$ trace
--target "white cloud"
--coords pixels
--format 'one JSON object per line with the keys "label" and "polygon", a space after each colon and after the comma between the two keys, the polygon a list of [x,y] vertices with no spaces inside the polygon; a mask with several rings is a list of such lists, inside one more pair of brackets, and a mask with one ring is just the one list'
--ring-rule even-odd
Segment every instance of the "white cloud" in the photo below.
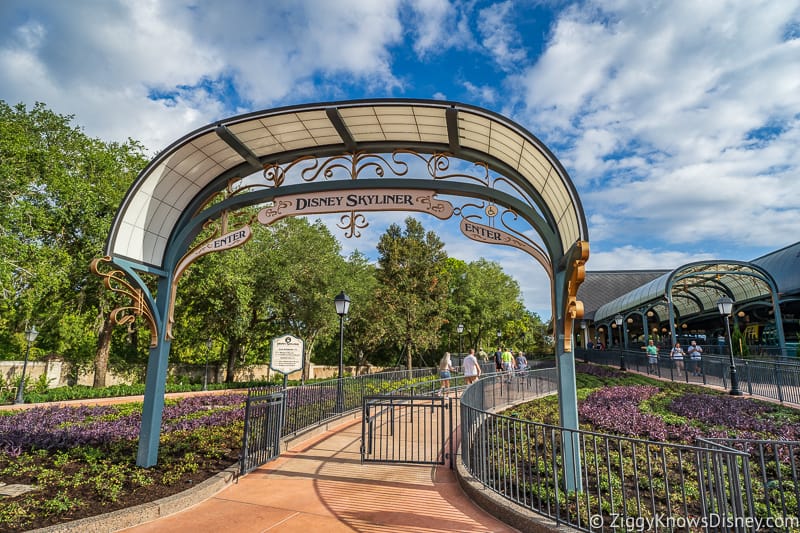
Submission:
{"label": "white cloud", "polygon": [[[341,81],[325,82],[335,75],[380,91],[401,86],[392,73],[389,47],[403,39],[398,14],[398,1],[364,2],[357,0],[330,2],[323,0],[260,2],[165,2],[157,1],[59,2],[35,1],[3,4],[0,31],[8,37],[0,40],[0,96],[9,103],[42,101],[58,112],[76,115],[89,134],[111,140],[138,138],[153,150],[161,149],[178,137],[221,116],[290,101],[343,97]],[[243,110],[233,101],[226,101],[225,83],[232,84],[247,107]],[[170,97],[164,101],[150,98],[154,93]]]}
{"label": "white cloud", "polygon": [[513,18],[515,14],[513,9],[514,5],[512,1],[505,1],[480,10],[478,14],[479,29],[482,39],[481,43],[488,51],[500,68],[507,71],[516,71],[527,61],[527,51],[522,47],[521,38],[516,29]]}
{"label": "white cloud", "polygon": [[[722,3],[670,2],[655,4],[621,0],[611,3],[594,1],[568,7],[554,25],[545,52],[519,82],[525,91],[526,121],[542,127],[541,138],[553,145],[578,187],[589,220],[591,238],[600,244],[650,241],[657,246],[735,248],[739,245],[777,247],[796,239],[800,231],[800,203],[787,191],[795,190],[800,161],[796,147],[800,131],[797,111],[800,105],[800,39],[786,40],[787,27],[800,19],[800,8],[790,3]],[[627,268],[623,253],[606,257],[608,268]],[[775,129],[753,137],[753,131],[764,127]],[[593,254],[588,268],[597,268],[598,257]]]}
{"label": "white cloud", "polygon": [[670,270],[691,262],[713,259],[713,255],[700,252],[696,253],[673,251],[655,251],[651,248],[631,245],[625,245],[607,251],[601,250],[592,252],[590,258],[591,264],[589,270],[618,270],[620,264],[624,264],[626,270]]}
{"label": "white cloud", "polygon": [[485,105],[494,103],[497,99],[497,94],[495,88],[487,85],[478,86],[468,81],[467,81],[462,84],[471,97],[477,100]]}

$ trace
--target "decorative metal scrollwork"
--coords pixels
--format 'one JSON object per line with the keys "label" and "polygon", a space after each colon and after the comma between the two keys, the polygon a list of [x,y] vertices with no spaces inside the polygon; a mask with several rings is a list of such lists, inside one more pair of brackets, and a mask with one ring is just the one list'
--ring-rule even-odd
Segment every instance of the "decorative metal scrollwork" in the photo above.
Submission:
{"label": "decorative metal scrollwork", "polygon": [[177,263],[172,281],[167,323],[166,327],[165,338],[169,340],[173,340],[174,308],[178,283],[183,274],[190,265],[199,258],[212,252],[225,250],[241,246],[248,242],[252,236],[251,225],[257,216],[246,210],[231,212],[226,210],[222,212],[220,218],[208,221],[204,224],[203,229],[210,231],[210,235],[199,244],[187,252]]}
{"label": "decorative metal scrollwork", "polygon": [[345,236],[347,238],[360,238],[361,234],[360,230],[369,226],[369,224],[366,220],[366,218],[363,214],[352,211],[350,213],[346,213],[340,217],[340,223],[336,225],[341,229],[346,231]]}
{"label": "decorative metal scrollwork", "polygon": [[[451,171],[451,154],[444,152],[425,154],[409,149],[394,149],[389,158],[382,155],[361,151],[344,153],[322,159],[311,156],[302,156],[288,163],[268,163],[263,166],[262,173],[265,183],[259,186],[280,187],[292,171],[296,171],[303,181],[312,182],[322,178],[327,180],[332,179],[340,172],[346,179],[355,180],[368,173],[372,176],[383,177],[389,174],[398,177],[407,175],[409,171],[409,162],[404,160],[404,156],[411,156],[423,162],[430,177],[436,180],[441,180],[458,178],[474,182],[487,187],[493,187],[493,182],[487,162],[478,161],[471,164],[480,171],[476,172]],[[235,191],[240,193],[244,188]],[[247,187],[257,186],[252,184]]]}
{"label": "decorative metal scrollwork", "polygon": [[115,269],[105,272],[99,271],[100,263],[106,263],[113,264],[111,257],[107,256],[100,258],[95,258],[90,265],[91,272],[103,279],[104,286],[109,290],[132,299],[132,305],[117,307],[110,312],[110,319],[114,325],[122,325],[134,322],[137,317],[144,317],[148,324],[151,334],[150,348],[155,348],[158,343],[158,333],[153,311],[144,295],[143,291],[129,282],[127,276],[123,270]]}

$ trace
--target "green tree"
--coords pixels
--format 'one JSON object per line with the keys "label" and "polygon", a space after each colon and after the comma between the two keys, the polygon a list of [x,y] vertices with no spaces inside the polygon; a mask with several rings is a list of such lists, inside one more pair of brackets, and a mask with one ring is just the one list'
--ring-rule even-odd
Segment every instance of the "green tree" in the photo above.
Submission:
{"label": "green tree", "polygon": [[203,257],[184,275],[179,288],[179,303],[176,307],[176,327],[185,327],[179,351],[195,351],[209,336],[220,339],[225,343],[226,381],[233,381],[236,366],[244,363],[265,362],[270,339],[276,335],[288,333],[303,339],[306,347],[304,374],[307,378],[311,358],[320,336],[331,335],[339,321],[331,302],[345,280],[345,261],[340,254],[340,245],[321,222],[310,223],[303,218],[291,218],[266,227],[253,224],[253,238],[244,247]]}
{"label": "green tree", "polygon": [[[366,257],[359,252],[354,252],[347,260],[345,267],[346,276],[345,283],[345,291],[351,299],[351,305],[347,320],[345,332],[345,362],[360,367],[370,363],[379,363],[376,359],[368,360],[370,356],[374,356],[385,342],[386,335],[383,304],[377,296],[378,284],[376,267],[370,263]],[[338,338],[333,344],[338,348]]]}
{"label": "green tree", "polygon": [[405,230],[396,224],[390,225],[380,239],[377,248],[379,254],[377,278],[379,282],[377,294],[385,312],[382,317],[387,339],[405,351],[407,368],[412,368],[415,350],[423,351],[437,344],[438,332],[445,319],[445,314],[449,294],[447,274],[445,263],[447,258],[443,242],[432,232],[426,232],[420,222],[410,217],[405,220]]}
{"label": "green tree", "polygon": [[542,352],[547,350],[543,337],[545,326],[538,315],[525,309],[519,285],[515,279],[504,272],[500,264],[482,258],[469,263],[453,258],[448,258],[446,266],[450,283],[450,293],[446,320],[442,327],[440,350],[451,350],[458,345],[457,325],[464,324],[462,337],[464,351],[470,348],[481,349],[491,352],[498,343],[497,331],[501,331],[500,342],[513,349],[531,352]]}
{"label": "green tree", "polygon": [[55,114],[40,103],[29,110],[22,103],[12,108],[0,100],[0,209],[0,310],[3,317],[0,345],[11,345],[27,323],[37,323],[43,333],[36,345],[46,351],[61,353],[73,363],[86,363],[106,353],[110,338],[100,345],[94,344],[109,317],[103,311],[110,296],[88,269],[89,262],[101,252],[114,213],[125,191],[146,161],[141,145],[133,141],[122,144],[105,142],[87,137],[81,129],[71,124],[73,117]]}

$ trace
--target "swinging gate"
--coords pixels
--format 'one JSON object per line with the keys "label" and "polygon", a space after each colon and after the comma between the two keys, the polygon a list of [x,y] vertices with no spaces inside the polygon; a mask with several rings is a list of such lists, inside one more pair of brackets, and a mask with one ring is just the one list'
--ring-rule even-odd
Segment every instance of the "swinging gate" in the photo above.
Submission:
{"label": "swinging gate", "polygon": [[265,463],[278,457],[281,452],[280,447],[281,431],[285,416],[285,390],[277,389],[273,387],[253,388],[248,390],[248,396],[246,400],[243,443],[240,462],[240,474],[244,475]]}
{"label": "swinging gate", "polygon": [[444,465],[453,455],[453,443],[451,437],[454,425],[454,416],[458,416],[455,399],[438,396],[365,396],[363,401],[361,463],[391,463]]}

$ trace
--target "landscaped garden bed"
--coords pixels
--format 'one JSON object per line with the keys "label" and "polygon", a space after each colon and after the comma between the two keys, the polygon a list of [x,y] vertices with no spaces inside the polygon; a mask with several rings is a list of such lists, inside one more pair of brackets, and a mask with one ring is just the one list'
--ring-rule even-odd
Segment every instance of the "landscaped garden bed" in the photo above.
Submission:
{"label": "landscaped garden bed", "polygon": [[[29,486],[34,490],[12,497],[0,495],[0,532],[24,531],[105,513],[149,502],[181,492],[215,475],[238,461],[242,447],[246,394],[232,392],[192,396],[177,400],[166,400],[163,413],[158,465],[143,469],[135,465],[142,408],[142,402],[112,405],[62,407],[44,404],[23,410],[0,412],[0,483]],[[336,383],[329,380],[287,389],[284,434],[290,434],[335,416]],[[404,371],[347,378],[344,385],[345,408],[359,407],[362,394],[379,394],[433,379],[427,373],[409,379]],[[58,395],[80,395],[83,388]],[[101,389],[96,395],[106,396]]]}
{"label": "landscaped garden bed", "polygon": [[[605,527],[626,517],[653,520],[648,525],[658,524],[657,519],[667,519],[680,526],[707,516],[720,521],[734,515],[730,502],[743,500],[745,508],[752,497],[752,517],[762,519],[798,517],[800,487],[796,486],[800,456],[800,446],[789,441],[800,441],[800,411],[748,398],[736,397],[696,386],[664,382],[595,365],[576,365],[581,433],[571,436],[551,427],[558,425],[558,399],[554,395],[509,408],[490,433],[489,461],[494,489],[521,503],[585,528],[602,523]],[[580,492],[564,491],[561,449],[573,438],[581,452]],[[748,468],[735,450],[750,453]]]}
{"label": "landscaped garden bed", "polygon": [[244,394],[231,394],[192,397],[166,401],[163,416],[163,426],[158,465],[147,469],[135,465],[142,403],[107,406],[90,406],[71,407],[41,406],[0,415],[0,482],[10,485],[30,485],[32,490],[15,497],[0,497],[0,531],[23,531],[103,513],[152,501],[180,492],[215,475],[237,461],[242,439]]}

